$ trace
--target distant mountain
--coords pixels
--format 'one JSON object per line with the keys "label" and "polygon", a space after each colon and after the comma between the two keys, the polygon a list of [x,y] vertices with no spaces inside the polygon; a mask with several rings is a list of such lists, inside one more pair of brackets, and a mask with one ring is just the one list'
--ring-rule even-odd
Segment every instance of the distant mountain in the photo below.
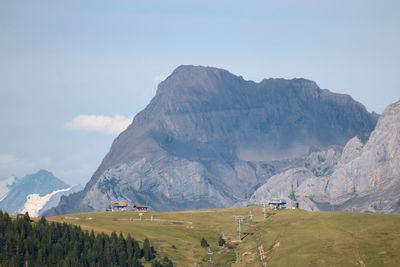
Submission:
{"label": "distant mountain", "polygon": [[269,177],[294,167],[303,166],[308,155],[312,152],[323,150],[333,145],[343,146],[353,136],[370,132],[374,129],[378,115],[368,113],[364,106],[353,100],[349,95],[337,94],[318,87],[315,82],[304,79],[266,79],[258,83],[247,81],[224,70],[210,67],[190,66],[180,66],[164,81],[159,84],[156,95],[145,109],[137,114],[129,128],[115,139],[109,152],[83,191],[61,199],[59,206],[47,214],[55,214],[82,211],[102,211],[113,201],[125,201],[138,204],[149,204],[154,210],[176,210],[221,207],[229,207],[238,202],[249,198],[259,186],[265,183]]}
{"label": "distant mountain", "polygon": [[[2,192],[6,192],[0,202],[0,209],[11,214],[29,212],[31,216],[38,216],[45,210],[42,208],[50,208],[57,205],[62,194],[71,193],[71,187],[66,184],[53,175],[52,173],[45,170],[41,170],[36,173],[27,175],[20,179],[13,177],[6,180],[8,181],[2,181],[7,187],[6,191],[3,186]],[[75,188],[76,191],[81,188]]]}
{"label": "distant mountain", "polygon": [[12,185],[13,185],[16,179],[16,177],[14,176],[10,176],[9,178],[0,181],[0,201],[2,201],[7,195],[11,189]]}
{"label": "distant mountain", "polygon": [[[83,190],[83,186],[81,184],[71,187],[67,190],[63,191],[64,190],[56,190],[49,194],[52,194],[48,201],[38,210],[38,214],[39,216],[43,215],[46,211],[52,208],[57,206],[61,198],[61,197],[70,195],[70,194],[78,192],[82,190]],[[36,204],[37,205],[33,205],[33,207],[40,207],[40,206]],[[26,203],[25,206],[27,206]]]}
{"label": "distant mountain", "polygon": [[[250,203],[259,202],[272,197],[282,197],[292,201],[299,201],[301,207],[312,210],[340,210],[366,212],[400,213],[400,101],[388,106],[380,117],[375,130],[369,135],[359,135],[351,139],[344,148],[342,154],[325,152],[319,155],[319,161],[312,166],[306,165],[302,168],[296,168],[270,178],[267,182],[257,190],[251,198]],[[310,169],[326,166],[329,172],[318,175]]]}

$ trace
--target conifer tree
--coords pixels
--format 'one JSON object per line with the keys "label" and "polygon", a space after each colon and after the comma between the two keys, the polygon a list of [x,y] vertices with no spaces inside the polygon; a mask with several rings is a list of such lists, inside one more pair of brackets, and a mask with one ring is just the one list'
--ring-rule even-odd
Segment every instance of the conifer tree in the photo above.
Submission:
{"label": "conifer tree", "polygon": [[148,238],[145,238],[143,246],[143,252],[145,260],[149,261],[154,258],[154,248],[150,246],[150,242]]}
{"label": "conifer tree", "polygon": [[163,267],[173,267],[173,263],[166,255],[163,260]]}
{"label": "conifer tree", "polygon": [[154,260],[152,263],[152,267],[162,267],[159,261],[158,260]]}
{"label": "conifer tree", "polygon": [[30,221],[29,213],[27,211],[24,216],[24,220],[27,222],[31,222]]}
{"label": "conifer tree", "polygon": [[201,247],[209,247],[209,245],[204,237],[203,237],[201,241]]}
{"label": "conifer tree", "polygon": [[225,241],[221,235],[218,242],[219,247],[220,246],[223,246],[225,243]]}
{"label": "conifer tree", "polygon": [[[146,238],[141,249],[138,242],[129,235],[125,238],[120,234],[112,233],[111,236],[102,233],[95,235],[93,231],[82,230],[79,226],[49,222],[43,216],[37,223],[31,221],[28,213],[23,217],[19,217],[12,219],[7,213],[3,213],[0,209],[0,267],[7,266],[72,266],[76,267],[83,266],[123,266],[144,267],[139,259],[144,255],[145,260],[150,261],[155,258],[155,254],[154,247],[150,246],[150,241]],[[163,265],[159,262],[157,266],[172,266],[167,256],[164,260]]]}

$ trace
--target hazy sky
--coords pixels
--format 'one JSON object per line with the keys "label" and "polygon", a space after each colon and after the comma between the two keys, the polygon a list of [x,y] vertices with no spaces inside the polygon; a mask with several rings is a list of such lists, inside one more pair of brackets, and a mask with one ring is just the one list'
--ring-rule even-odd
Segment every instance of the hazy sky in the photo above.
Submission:
{"label": "hazy sky", "polygon": [[154,95],[158,83],[181,64],[202,65],[220,67],[250,80],[258,81],[270,77],[302,77],[314,80],[320,87],[336,92],[348,94],[365,105],[369,111],[382,112],[385,106],[398,100],[400,95],[400,1],[353,0],[339,1],[304,0],[288,1],[108,1],[30,1],[0,0],[0,180],[12,175],[22,176],[42,168],[50,171],[69,184],[86,183],[109,149],[113,140],[138,111],[143,109]]}

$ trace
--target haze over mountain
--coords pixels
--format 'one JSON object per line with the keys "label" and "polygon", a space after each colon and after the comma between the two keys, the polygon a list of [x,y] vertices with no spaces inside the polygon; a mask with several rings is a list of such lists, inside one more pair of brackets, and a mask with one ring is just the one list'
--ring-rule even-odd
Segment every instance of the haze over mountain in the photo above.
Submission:
{"label": "haze over mountain", "polygon": [[44,211],[57,205],[61,196],[76,192],[82,189],[81,186],[71,187],[63,182],[52,174],[51,172],[44,170],[40,170],[36,173],[27,175],[20,179],[15,177],[11,177],[3,182],[1,185],[2,190],[0,191],[3,193],[0,200],[0,209],[11,214],[24,213],[28,211],[31,216],[40,216]]}
{"label": "haze over mountain", "polygon": [[156,95],[145,109],[136,115],[131,125],[114,140],[112,147],[83,191],[61,199],[59,206],[48,214],[65,213],[81,211],[103,211],[111,201],[125,201],[138,204],[149,204],[154,210],[175,210],[232,206],[239,201],[249,198],[255,190],[273,175],[293,167],[302,166],[310,152],[322,150],[335,145],[343,146],[351,137],[370,132],[374,129],[378,115],[367,112],[364,106],[353,100],[349,95],[337,94],[318,87],[315,82],[304,79],[265,79],[259,83],[248,81],[225,70],[210,67],[192,66],[180,66],[164,81],[159,84]]}

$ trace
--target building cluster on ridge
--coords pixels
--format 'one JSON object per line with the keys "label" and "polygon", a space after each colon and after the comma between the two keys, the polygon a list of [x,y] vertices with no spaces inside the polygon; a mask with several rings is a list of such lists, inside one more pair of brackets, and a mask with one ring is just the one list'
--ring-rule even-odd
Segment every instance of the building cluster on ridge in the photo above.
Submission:
{"label": "building cluster on ridge", "polygon": [[[129,209],[130,205],[130,204],[123,202],[114,202],[110,204],[106,210],[107,211],[112,211],[110,212],[119,211],[126,211]],[[133,211],[144,212],[148,211],[149,207],[150,206],[144,205],[134,205],[133,207]]]}

